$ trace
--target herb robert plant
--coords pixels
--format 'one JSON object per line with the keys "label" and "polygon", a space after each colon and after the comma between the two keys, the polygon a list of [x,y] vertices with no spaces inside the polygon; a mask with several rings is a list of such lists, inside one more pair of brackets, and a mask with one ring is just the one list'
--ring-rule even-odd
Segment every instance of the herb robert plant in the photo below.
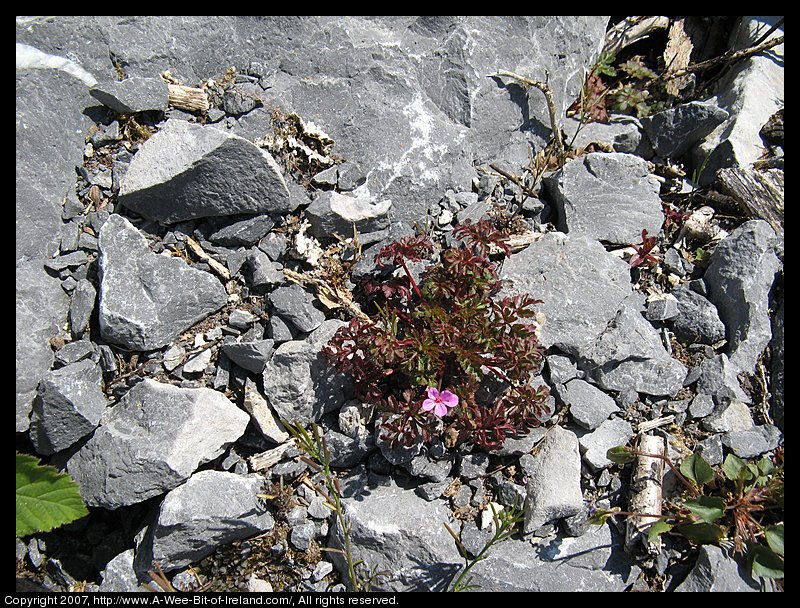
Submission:
{"label": "herb robert plant", "polygon": [[[382,422],[384,437],[410,446],[419,436],[425,442],[445,432],[486,449],[498,449],[507,436],[515,436],[538,424],[545,413],[550,391],[544,386],[533,387],[530,382],[540,368],[544,354],[534,332],[535,325],[520,321],[534,316],[533,305],[542,302],[527,295],[494,299],[500,285],[495,264],[489,259],[492,249],[511,254],[502,236],[488,219],[473,224],[468,222],[453,231],[462,244],[443,250],[435,263],[429,265],[417,283],[407,264],[435,256],[433,243],[425,236],[407,237],[384,247],[374,258],[386,276],[365,278],[358,287],[366,300],[361,309],[374,311],[369,321],[354,319],[340,329],[322,350],[336,368],[352,377],[360,400],[382,406],[387,413]],[[405,273],[398,278],[390,272],[399,266]]]}

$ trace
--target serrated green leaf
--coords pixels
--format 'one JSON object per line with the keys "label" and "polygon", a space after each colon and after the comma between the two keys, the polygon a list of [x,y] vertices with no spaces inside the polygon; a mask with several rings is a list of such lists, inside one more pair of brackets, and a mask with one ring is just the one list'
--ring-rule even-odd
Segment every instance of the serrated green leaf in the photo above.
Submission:
{"label": "serrated green leaf", "polygon": [[708,464],[697,451],[684,460],[680,466],[680,472],[689,480],[699,487],[713,480],[714,476],[714,472]]}
{"label": "serrated green leaf", "polygon": [[45,532],[87,515],[88,511],[80,495],[78,487],[68,474],[58,472],[55,468],[39,464],[39,460],[29,455],[16,453],[16,536],[20,537],[37,532]]}
{"label": "serrated green leaf", "polygon": [[674,530],[682,534],[691,541],[698,544],[708,544],[717,542],[724,536],[724,529],[716,524],[703,522],[684,524],[674,527]]}
{"label": "serrated green leaf", "polygon": [[702,522],[712,523],[723,516],[725,512],[725,501],[719,497],[707,497],[703,496],[696,499],[684,501],[684,505],[692,513],[700,517]]}
{"label": "serrated green leaf", "polygon": [[635,460],[635,455],[632,453],[630,448],[626,446],[618,446],[608,450],[606,456],[610,461],[620,464],[625,464]]}
{"label": "serrated green leaf", "polygon": [[764,545],[750,545],[749,557],[752,561],[752,571],[754,575],[766,578],[784,578],[784,561],[769,548]]}
{"label": "serrated green leaf", "polygon": [[778,555],[783,556],[784,554],[784,524],[778,524],[776,525],[768,526],[765,530],[765,537],[770,548]]}

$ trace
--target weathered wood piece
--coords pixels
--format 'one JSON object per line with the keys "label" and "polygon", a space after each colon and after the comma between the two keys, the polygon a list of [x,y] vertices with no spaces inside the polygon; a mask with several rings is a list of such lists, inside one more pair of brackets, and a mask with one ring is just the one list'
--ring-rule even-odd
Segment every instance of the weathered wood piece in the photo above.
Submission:
{"label": "weathered wood piece", "polygon": [[[656,517],[661,514],[662,496],[662,483],[664,468],[664,460],[639,454],[631,483],[630,512],[645,513],[654,516],[632,516],[627,520],[626,535],[626,548],[638,552],[642,547],[649,555],[657,555],[661,549],[660,538],[651,543],[647,538],[647,529],[660,518]],[[644,434],[639,437],[638,451],[649,454],[664,454],[665,444],[662,437]]]}
{"label": "weathered wood piece", "polygon": [[196,88],[175,84],[168,84],[169,92],[168,91],[169,104],[178,109],[193,112],[204,112],[209,111],[210,105],[206,91],[204,89]]}
{"label": "weathered wood piece", "polygon": [[285,452],[291,447],[295,445],[295,439],[293,437],[284,443],[274,448],[254,455],[248,458],[248,462],[252,471],[259,471],[269,469],[279,462],[280,462]]}
{"label": "weathered wood piece", "polygon": [[735,199],[740,206],[742,211],[753,217],[766,220],[776,232],[783,230],[784,220],[784,171],[780,169],[759,170],[748,168],[730,168],[718,170],[717,179],[724,192]]}

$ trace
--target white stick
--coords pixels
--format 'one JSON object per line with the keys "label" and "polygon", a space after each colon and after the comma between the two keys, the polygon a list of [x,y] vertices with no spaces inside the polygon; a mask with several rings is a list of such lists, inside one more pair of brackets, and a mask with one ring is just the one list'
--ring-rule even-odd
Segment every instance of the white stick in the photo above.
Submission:
{"label": "white stick", "polygon": [[[664,469],[664,460],[657,458],[639,455],[631,483],[630,511],[655,515],[661,515],[662,497],[662,481]],[[657,555],[661,549],[660,539],[652,543],[647,540],[647,528],[658,520],[658,517],[650,517],[632,516],[628,519],[626,533],[626,546],[629,551],[634,551],[643,546],[647,553],[651,555]],[[641,435],[639,440],[638,451],[650,454],[664,454],[665,444],[661,436]]]}

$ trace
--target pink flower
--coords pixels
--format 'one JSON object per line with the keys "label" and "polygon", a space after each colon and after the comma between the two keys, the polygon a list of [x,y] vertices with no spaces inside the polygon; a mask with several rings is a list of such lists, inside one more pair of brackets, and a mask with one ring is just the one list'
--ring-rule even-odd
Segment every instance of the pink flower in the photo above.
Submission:
{"label": "pink flower", "polygon": [[439,392],[438,389],[432,387],[427,389],[428,395],[428,399],[423,400],[422,409],[426,411],[433,410],[434,414],[440,417],[444,416],[447,412],[449,408],[453,408],[458,404],[459,398],[454,394],[446,390]]}

